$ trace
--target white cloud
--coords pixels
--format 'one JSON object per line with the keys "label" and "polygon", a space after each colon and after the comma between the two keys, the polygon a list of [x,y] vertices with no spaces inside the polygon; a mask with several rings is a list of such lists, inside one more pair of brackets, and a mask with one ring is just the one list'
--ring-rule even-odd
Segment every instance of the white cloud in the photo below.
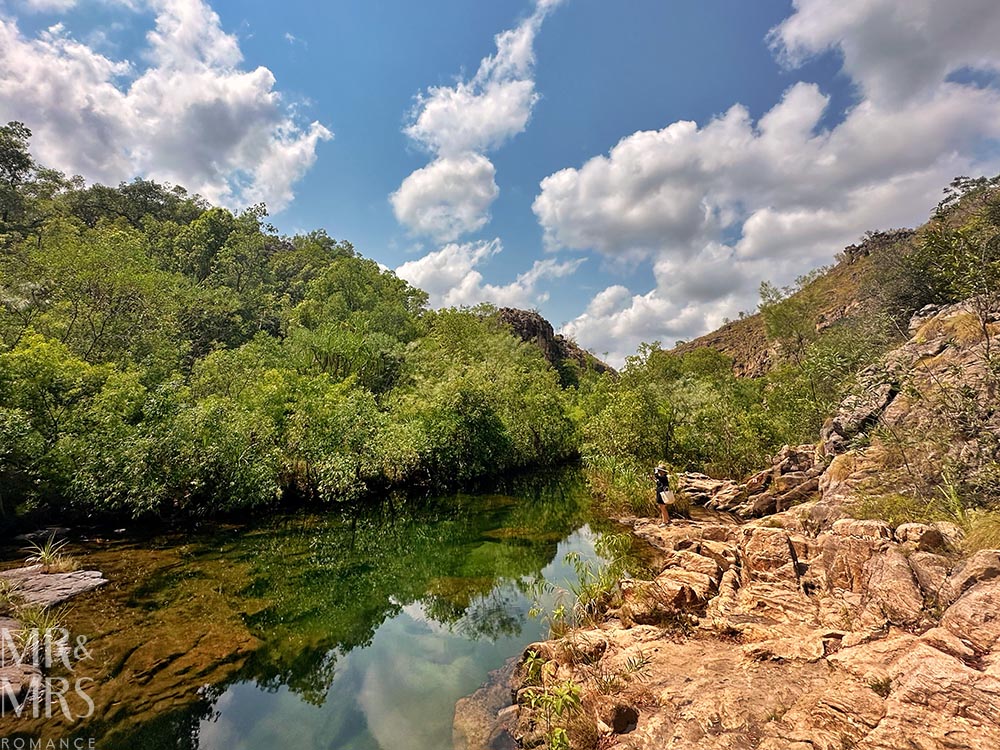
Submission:
{"label": "white cloud", "polygon": [[494,180],[495,168],[488,158],[476,153],[467,153],[454,156],[441,157],[409,175],[390,199],[397,220],[419,234],[432,236],[442,241],[452,241],[464,234],[481,229],[489,221],[489,208],[500,192]]}
{"label": "white cloud", "polygon": [[583,345],[617,353],[618,361],[642,340],[689,338],[719,324],[723,316],[754,307],[758,282],[766,278],[782,283],[821,263],[868,229],[919,224],[952,176],[1000,172],[1000,90],[957,83],[949,77],[961,68],[1000,71],[1000,8],[993,2],[962,0],[945,5],[925,0],[903,3],[879,0],[832,3],[798,0],[795,13],[770,34],[771,43],[789,65],[833,47],[843,52],[844,68],[858,84],[862,97],[835,126],[825,130],[820,123],[829,99],[814,83],[800,82],[788,88],[781,101],[757,121],[739,104],[704,125],[680,120],[658,131],[640,131],[622,139],[609,153],[544,178],[533,206],[550,248],[594,248],[612,258],[653,260],[656,283],[651,291],[626,301],[620,287],[611,287],[594,300],[601,302],[565,326]]}
{"label": "white cloud", "polygon": [[448,241],[481,228],[489,221],[489,208],[499,193],[493,178],[495,169],[485,155],[525,129],[538,98],[533,78],[534,40],[546,15],[558,4],[560,0],[537,0],[533,13],[518,25],[495,36],[496,52],[482,60],[475,75],[469,80],[459,80],[452,86],[433,86],[418,95],[403,132],[437,158],[432,164],[411,174],[391,197],[397,220],[414,233],[429,235],[440,241]]}
{"label": "white cloud", "polygon": [[275,78],[267,68],[240,70],[242,55],[235,37],[222,31],[218,15],[201,0],[152,0],[156,25],[147,33],[146,66],[110,58],[69,36],[59,24],[30,39],[24,36],[13,21],[0,18],[0,119],[22,119],[33,131],[32,150],[43,164],[110,184],[139,175],[182,185],[216,202],[236,207],[263,200],[277,212],[293,199],[293,186],[314,162],[318,143],[333,136],[320,122],[301,128],[275,89]]}
{"label": "white cloud", "polygon": [[785,62],[794,66],[823,51],[836,48],[843,54],[845,71],[860,85],[866,98],[881,102],[896,103],[920,96],[954,72],[966,67],[1000,72],[997,41],[1000,36],[1000,14],[995,0],[905,0],[839,0],[833,3],[822,0],[794,0],[795,12],[771,32],[770,41]]}
{"label": "white cloud", "polygon": [[76,6],[77,0],[22,0],[23,4],[29,11],[40,12],[64,12]]}
{"label": "white cloud", "polygon": [[500,239],[488,241],[458,244],[452,243],[419,259],[405,263],[396,269],[396,275],[428,293],[431,306],[440,307],[471,305],[487,302],[497,305],[525,308],[542,304],[549,296],[538,287],[544,280],[564,277],[574,273],[584,259],[580,258],[562,262],[552,258],[535,261],[531,268],[506,285],[485,284],[483,274],[477,269],[503,250]]}

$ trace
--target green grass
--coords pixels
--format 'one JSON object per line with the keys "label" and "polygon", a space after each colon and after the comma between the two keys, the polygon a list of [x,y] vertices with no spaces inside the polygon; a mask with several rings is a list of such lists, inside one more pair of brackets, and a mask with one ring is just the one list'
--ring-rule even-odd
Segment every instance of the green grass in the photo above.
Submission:
{"label": "green grass", "polygon": [[76,559],[63,552],[68,543],[65,539],[56,541],[54,531],[44,543],[32,542],[23,550],[29,553],[25,562],[30,565],[40,565],[44,573],[67,572],[78,569],[79,566]]}
{"label": "green grass", "polygon": [[20,628],[15,635],[25,649],[30,651],[37,647],[44,648],[46,636],[54,632],[63,630],[66,614],[66,610],[31,605],[19,607],[16,611],[16,617],[20,623]]}
{"label": "green grass", "polygon": [[19,594],[19,585],[15,582],[5,578],[0,578],[0,613],[12,614],[21,603],[21,598]]}

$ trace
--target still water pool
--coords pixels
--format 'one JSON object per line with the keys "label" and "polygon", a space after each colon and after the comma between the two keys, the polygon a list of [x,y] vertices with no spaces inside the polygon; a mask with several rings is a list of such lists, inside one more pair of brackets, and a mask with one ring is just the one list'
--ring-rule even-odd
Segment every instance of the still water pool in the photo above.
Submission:
{"label": "still water pool", "polygon": [[544,635],[545,624],[528,615],[540,581],[567,587],[575,573],[564,558],[569,551],[596,561],[595,543],[602,527],[590,514],[590,497],[578,472],[565,471],[515,479],[491,493],[390,501],[361,511],[282,515],[246,526],[213,527],[196,533],[139,540],[95,540],[86,545],[83,563],[107,571],[114,583],[75,602],[66,616],[74,632],[87,635],[93,657],[76,668],[93,680],[94,718],[83,721],[5,719],[0,730],[45,739],[72,736],[96,738],[96,748],[174,748],[210,750],[378,750],[443,750],[451,747],[455,702],[481,685],[489,672]]}

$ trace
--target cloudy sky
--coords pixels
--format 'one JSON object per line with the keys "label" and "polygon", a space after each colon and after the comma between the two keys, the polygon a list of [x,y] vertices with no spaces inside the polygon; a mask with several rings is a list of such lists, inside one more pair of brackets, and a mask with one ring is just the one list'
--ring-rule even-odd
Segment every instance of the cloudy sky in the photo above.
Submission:
{"label": "cloudy sky", "polygon": [[0,0],[0,121],[22,120],[34,131],[33,150],[42,163],[107,184],[142,176],[178,184],[234,209],[264,200],[280,230],[290,233],[322,227],[429,292],[435,305],[495,303],[536,308],[582,344],[617,364],[642,341],[689,339],[754,306],[760,280],[786,283],[831,257],[869,229],[916,225],[925,219],[952,176],[1000,173],[1000,5],[994,0],[628,0],[405,0],[255,3],[199,0]]}

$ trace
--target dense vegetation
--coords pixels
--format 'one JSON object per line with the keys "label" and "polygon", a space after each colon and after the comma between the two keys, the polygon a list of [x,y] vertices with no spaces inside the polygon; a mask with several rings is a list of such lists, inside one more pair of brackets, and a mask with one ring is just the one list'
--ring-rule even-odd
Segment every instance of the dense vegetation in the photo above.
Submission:
{"label": "dense vegetation", "polygon": [[760,311],[776,363],[763,378],[736,378],[730,359],[708,347],[677,355],[655,343],[642,346],[620,373],[583,372],[564,382],[539,350],[513,335],[491,308],[429,311],[424,294],[322,231],[283,238],[267,223],[263,205],[235,214],[176,189],[140,179],[111,189],[39,167],[30,157],[28,129],[12,122],[0,130],[0,513],[31,509],[88,514],[154,515],[203,514],[265,505],[280,500],[345,501],[390,487],[443,486],[583,455],[596,485],[648,498],[647,466],[656,461],[716,475],[742,476],[758,468],[784,443],[812,442],[859,372],[900,339],[910,314],[924,305],[970,298],[988,299],[1000,285],[1000,206],[996,180],[957,180],[929,226],[870,252],[856,310],[829,325],[818,325],[825,292],[821,271],[784,290],[762,284]]}
{"label": "dense vegetation", "polygon": [[115,187],[91,186],[35,165],[28,152],[29,131],[13,122],[0,130],[0,506],[4,514],[29,509],[128,515],[206,513],[263,505],[284,497],[331,501],[357,498],[382,487],[450,484],[522,467],[563,460],[577,449],[570,398],[542,354],[498,323],[489,309],[427,311],[426,295],[321,231],[292,237],[278,237],[261,205],[235,215],[176,189],[141,180]]}

